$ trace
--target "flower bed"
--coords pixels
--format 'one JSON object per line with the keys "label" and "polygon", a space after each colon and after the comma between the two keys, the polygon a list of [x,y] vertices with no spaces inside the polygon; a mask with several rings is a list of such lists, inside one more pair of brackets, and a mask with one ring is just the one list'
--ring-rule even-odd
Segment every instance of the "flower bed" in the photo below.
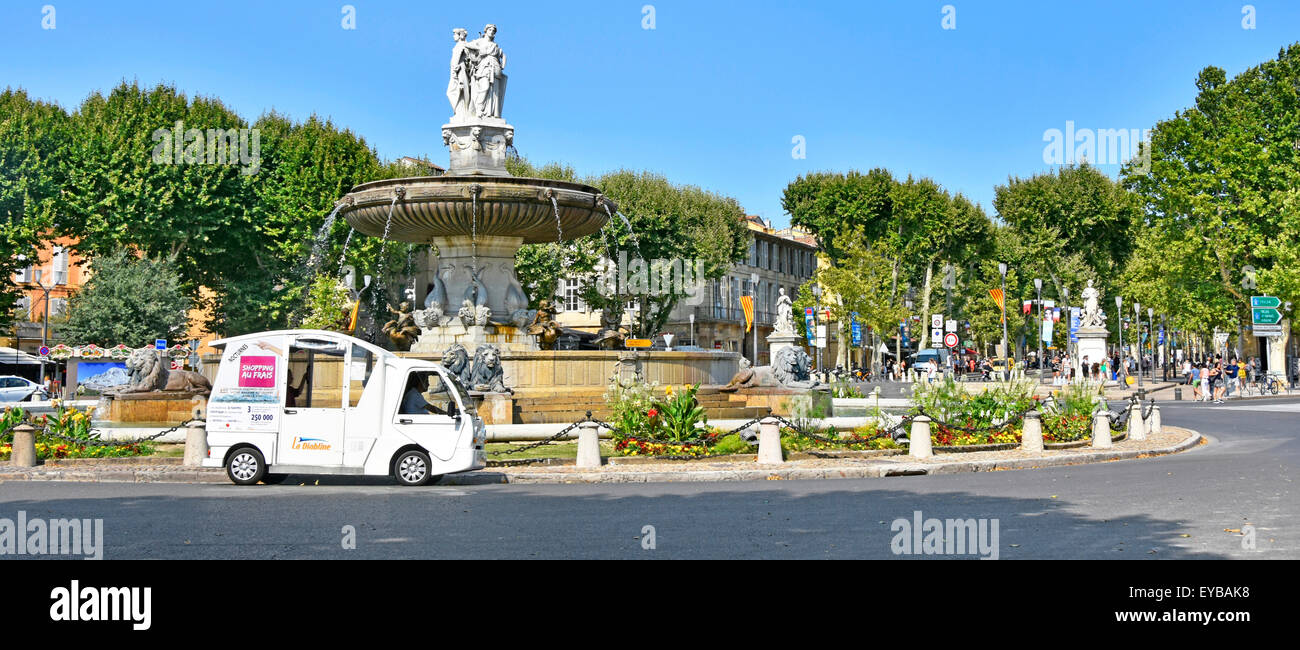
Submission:
{"label": "flower bed", "polygon": [[[156,449],[151,443],[98,444],[97,435],[92,433],[90,423],[94,408],[90,408],[83,412],[75,408],[65,408],[55,399],[56,413],[32,417],[30,424],[38,429],[35,445],[37,459],[100,458],[113,458],[147,456],[155,453]],[[12,456],[12,429],[27,418],[22,408],[7,408],[0,418],[0,461],[10,460]]]}

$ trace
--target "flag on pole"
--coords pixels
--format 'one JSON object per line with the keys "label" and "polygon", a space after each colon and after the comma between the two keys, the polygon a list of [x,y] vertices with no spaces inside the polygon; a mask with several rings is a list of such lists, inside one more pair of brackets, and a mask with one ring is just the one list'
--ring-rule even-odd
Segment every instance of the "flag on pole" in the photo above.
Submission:
{"label": "flag on pole", "polygon": [[1002,312],[1002,320],[1005,320],[1005,299],[1004,294],[1001,288],[996,288],[988,290],[993,300]]}
{"label": "flag on pole", "polygon": [[753,307],[753,296],[741,296],[740,299],[745,318],[746,326],[745,331],[749,332],[752,327],[754,314]]}

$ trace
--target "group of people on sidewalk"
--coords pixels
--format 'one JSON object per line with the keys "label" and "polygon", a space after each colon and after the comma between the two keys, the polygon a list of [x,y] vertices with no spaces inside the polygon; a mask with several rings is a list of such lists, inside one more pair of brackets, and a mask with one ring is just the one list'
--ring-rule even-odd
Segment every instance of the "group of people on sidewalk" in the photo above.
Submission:
{"label": "group of people on sidewalk", "polygon": [[1244,363],[1233,357],[1226,361],[1221,354],[1194,365],[1189,359],[1183,362],[1182,372],[1185,383],[1193,386],[1193,401],[1211,401],[1216,404],[1223,404],[1224,398],[1231,395],[1235,387],[1239,397],[1243,395],[1249,382],[1255,382],[1260,368],[1258,358],[1252,358]]}

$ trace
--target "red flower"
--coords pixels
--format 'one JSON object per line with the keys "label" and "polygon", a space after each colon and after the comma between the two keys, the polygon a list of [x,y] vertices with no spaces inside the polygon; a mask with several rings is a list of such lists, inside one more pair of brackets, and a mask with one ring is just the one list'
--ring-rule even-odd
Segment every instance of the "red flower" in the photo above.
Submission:
{"label": "red flower", "polygon": [[652,408],[647,412],[647,416],[651,418],[657,417],[658,413],[657,409]]}

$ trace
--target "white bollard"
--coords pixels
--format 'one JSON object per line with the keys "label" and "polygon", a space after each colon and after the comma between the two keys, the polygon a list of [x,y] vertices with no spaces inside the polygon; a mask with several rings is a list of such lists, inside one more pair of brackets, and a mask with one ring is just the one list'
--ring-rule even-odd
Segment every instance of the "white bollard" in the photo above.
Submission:
{"label": "white bollard", "polygon": [[1146,439],[1146,429],[1141,412],[1141,403],[1135,402],[1130,405],[1130,412],[1127,431],[1129,440],[1141,441]]}
{"label": "white bollard", "polygon": [[780,432],[779,419],[772,417],[766,417],[759,422],[759,449],[757,457],[757,464],[782,464],[784,460],[780,440]]}
{"label": "white bollard", "polygon": [[12,429],[12,439],[10,464],[15,467],[35,467],[38,462],[35,446],[36,428],[23,422]]}
{"label": "white bollard", "polygon": [[1093,448],[1102,449],[1109,449],[1113,447],[1113,443],[1110,425],[1110,418],[1105,410],[1097,412],[1094,416],[1093,429]]}
{"label": "white bollard", "polygon": [[602,462],[599,445],[599,425],[591,421],[584,421],[579,424],[579,430],[577,456],[575,466],[585,468],[600,467]]}
{"label": "white bollard", "polygon": [[1149,433],[1153,435],[1158,435],[1162,433],[1162,426],[1160,408],[1158,405],[1152,406],[1151,414],[1148,420],[1149,426]]}
{"label": "white bollard", "polygon": [[188,423],[183,461],[183,465],[187,467],[199,467],[202,461],[208,457],[209,449],[206,434],[206,425],[204,420],[196,419]]}
{"label": "white bollard", "polygon": [[928,458],[933,456],[930,426],[931,419],[923,415],[919,415],[913,418],[909,436],[909,456],[917,458]]}
{"label": "white bollard", "polygon": [[1042,431],[1042,423],[1040,413],[1034,409],[1025,414],[1022,432],[1022,437],[1021,450],[1034,453],[1040,453],[1044,451]]}

